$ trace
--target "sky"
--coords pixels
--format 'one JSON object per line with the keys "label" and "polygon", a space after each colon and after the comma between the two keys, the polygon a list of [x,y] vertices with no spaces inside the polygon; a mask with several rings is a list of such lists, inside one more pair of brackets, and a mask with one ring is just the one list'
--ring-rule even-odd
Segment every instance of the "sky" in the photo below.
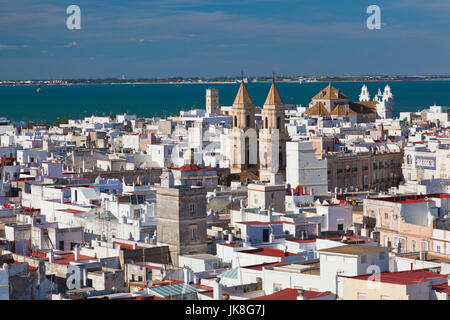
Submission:
{"label": "sky", "polygon": [[[450,75],[450,0],[274,0],[82,0],[0,0],[0,80],[121,77],[123,73],[127,78],[188,77],[239,76],[242,69],[249,76],[271,75],[272,71],[280,75],[367,75],[371,74],[424,75]],[[69,30],[65,24],[69,15],[65,12],[69,5],[78,5],[81,10],[81,30]],[[367,7],[375,4],[381,8],[381,30],[368,30],[366,23],[368,18]]]}

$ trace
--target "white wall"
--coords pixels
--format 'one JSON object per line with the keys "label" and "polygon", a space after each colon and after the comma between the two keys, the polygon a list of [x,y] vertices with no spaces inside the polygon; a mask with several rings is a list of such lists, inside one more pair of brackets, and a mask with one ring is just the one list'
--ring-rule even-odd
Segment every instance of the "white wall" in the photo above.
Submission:
{"label": "white wall", "polygon": [[287,142],[287,162],[286,183],[290,184],[292,189],[300,185],[306,188],[306,193],[312,193],[315,195],[326,195],[328,192],[327,167],[327,163],[326,159],[321,160],[317,159],[311,142]]}

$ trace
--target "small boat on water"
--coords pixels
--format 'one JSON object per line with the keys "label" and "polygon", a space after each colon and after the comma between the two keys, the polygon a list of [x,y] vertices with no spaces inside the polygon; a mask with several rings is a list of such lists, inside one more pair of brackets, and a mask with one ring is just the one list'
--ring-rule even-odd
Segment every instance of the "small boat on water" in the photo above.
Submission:
{"label": "small boat on water", "polygon": [[37,90],[37,93],[41,93],[42,91],[42,89],[41,88],[37,88],[36,92]]}

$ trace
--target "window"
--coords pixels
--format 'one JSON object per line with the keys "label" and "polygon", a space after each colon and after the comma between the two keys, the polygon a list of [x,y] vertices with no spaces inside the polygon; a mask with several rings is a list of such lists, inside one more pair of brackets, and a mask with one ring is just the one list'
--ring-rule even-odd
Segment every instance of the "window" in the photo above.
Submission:
{"label": "window", "polygon": [[251,120],[250,122],[251,118],[250,115],[247,115],[246,118],[246,126],[249,127],[250,127],[250,124]]}
{"label": "window", "polygon": [[269,118],[265,117],[265,127],[267,130],[268,126],[268,119]]}
{"label": "window", "polygon": [[189,203],[189,212],[191,215],[195,214],[196,210],[196,206],[195,203],[191,203],[190,205]]}
{"label": "window", "polygon": [[237,127],[237,116],[234,116],[234,126]]}
{"label": "window", "polygon": [[277,129],[280,129],[280,117],[277,117]]}
{"label": "window", "polygon": [[343,229],[343,224],[338,224],[337,226],[337,230],[342,231]]}
{"label": "window", "polygon": [[385,219],[388,220],[389,218],[389,214],[387,213],[385,213]]}
{"label": "window", "polygon": [[380,252],[379,254],[379,258],[380,260],[384,260],[385,258],[385,252]]}
{"label": "window", "polygon": [[436,252],[439,253],[440,253],[441,249],[440,251],[440,246],[437,246],[436,248]]}
{"label": "window", "polygon": [[59,241],[59,250],[64,251],[64,241],[62,240],[63,241]]}
{"label": "window", "polygon": [[357,296],[357,300],[366,300],[366,295],[367,294],[363,293],[358,292]]}
{"label": "window", "polygon": [[192,228],[194,229],[191,229],[191,240],[194,241],[197,239],[196,236],[196,230],[197,232],[196,228]]}
{"label": "window", "polygon": [[416,241],[414,240],[412,240],[412,251],[415,252],[416,250]]}
{"label": "window", "polygon": [[426,241],[421,241],[421,250],[424,251],[428,251],[428,242]]}
{"label": "window", "polygon": [[368,258],[364,255],[362,256],[361,257],[361,263],[366,263],[367,259]]}
{"label": "window", "polygon": [[143,279],[142,276],[138,276],[138,280],[140,283]]}
{"label": "window", "polygon": [[274,283],[273,286],[273,291],[276,292],[280,291],[282,289],[282,285],[278,283]]}

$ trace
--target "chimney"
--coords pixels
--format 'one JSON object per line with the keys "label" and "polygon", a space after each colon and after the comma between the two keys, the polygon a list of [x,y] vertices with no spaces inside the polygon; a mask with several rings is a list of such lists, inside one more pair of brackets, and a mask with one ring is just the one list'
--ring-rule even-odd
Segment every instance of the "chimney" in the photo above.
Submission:
{"label": "chimney", "polygon": [[305,298],[304,293],[305,291],[301,289],[299,290],[297,290],[298,296],[297,295],[297,300],[306,300],[306,296]]}
{"label": "chimney", "polygon": [[222,291],[222,285],[220,283],[220,278],[216,278],[214,283],[213,294],[213,299],[216,300],[223,300]]}
{"label": "chimney", "polygon": [[190,273],[188,268],[186,266],[183,270],[184,278],[184,282],[185,284],[189,284],[190,282]]}
{"label": "chimney", "polygon": [[80,260],[80,248],[77,244],[74,248],[74,261],[76,261]]}
{"label": "chimney", "polygon": [[54,253],[55,252],[51,251],[47,254],[47,256],[49,259],[49,263],[54,263]]}

